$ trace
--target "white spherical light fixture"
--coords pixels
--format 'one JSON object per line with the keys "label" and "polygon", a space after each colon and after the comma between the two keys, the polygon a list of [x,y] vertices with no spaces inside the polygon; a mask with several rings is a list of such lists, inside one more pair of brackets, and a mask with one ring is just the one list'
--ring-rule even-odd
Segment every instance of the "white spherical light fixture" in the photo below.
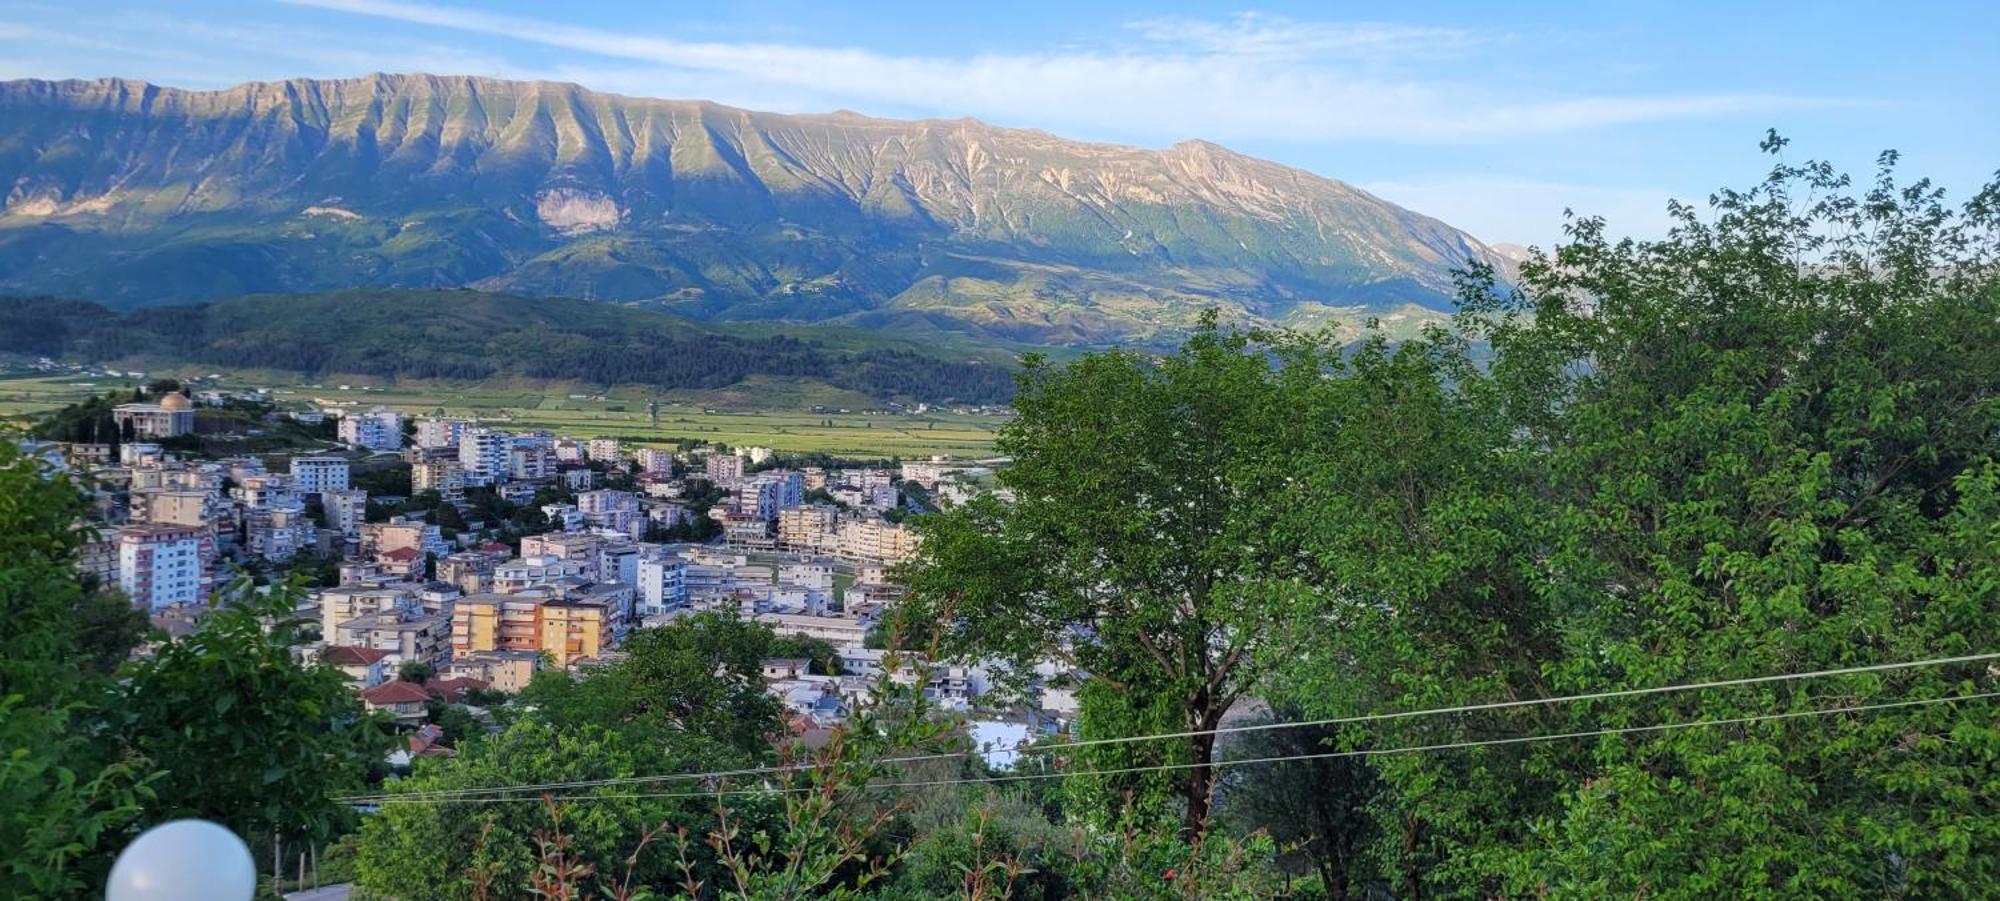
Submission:
{"label": "white spherical light fixture", "polygon": [[255,894],[256,872],[250,852],[242,840],[224,827],[204,820],[177,820],[148,829],[121,852],[112,869],[106,891],[106,901],[250,901]]}

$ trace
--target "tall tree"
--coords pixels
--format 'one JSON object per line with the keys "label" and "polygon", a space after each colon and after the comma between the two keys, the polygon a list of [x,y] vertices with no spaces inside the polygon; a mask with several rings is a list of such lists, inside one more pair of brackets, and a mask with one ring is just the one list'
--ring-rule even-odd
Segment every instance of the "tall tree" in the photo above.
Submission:
{"label": "tall tree", "polygon": [[968,655],[1005,655],[1022,664],[1043,657],[1062,659],[1118,693],[1081,716],[1086,734],[1121,733],[1135,724],[1129,713],[1165,705],[1171,730],[1198,733],[1180,741],[1118,751],[1192,764],[1171,776],[1184,835],[1198,835],[1208,822],[1215,730],[1230,707],[1258,682],[1258,652],[1297,595],[1295,548],[1269,526],[1286,503],[1286,444],[1292,436],[1279,369],[1243,335],[1225,333],[1209,324],[1177,354],[1161,359],[1130,352],[1096,353],[1061,369],[1033,359],[1025,366],[1016,403],[1018,415],[1001,430],[997,449],[1013,460],[998,476],[1012,497],[988,496],[920,521],[921,553],[906,575],[912,595],[902,606],[906,634],[940,634],[947,652]]}
{"label": "tall tree", "polygon": [[[1830,167],[1781,165],[1755,190],[1718,193],[1708,218],[1685,206],[1663,242],[1610,242],[1598,220],[1579,221],[1553,257],[1528,263],[1514,292],[1474,279],[1462,328],[1493,346],[1491,372],[1439,372],[1434,390],[1462,419],[1396,416],[1425,427],[1368,451],[1332,454],[1309,475],[1307,509],[1323,511],[1313,549],[1341,589],[1311,626],[1311,649],[1285,682],[1298,703],[1317,716],[1708,681],[2000,649],[2000,464],[1996,464],[2000,331],[1996,186],[1954,215],[1928,185],[1897,186],[1888,172],[1858,196]],[[1382,758],[1384,854],[1403,893],[1611,896],[1985,896],[2000,886],[2000,821],[1990,804],[2000,732],[1987,700]],[[1992,669],[1975,664],[1378,724],[1349,742],[1415,744],[1817,711],[1994,690]],[[1465,464],[1420,466],[1426,447],[1457,443]],[[1332,617],[1357,628],[1317,628]]]}

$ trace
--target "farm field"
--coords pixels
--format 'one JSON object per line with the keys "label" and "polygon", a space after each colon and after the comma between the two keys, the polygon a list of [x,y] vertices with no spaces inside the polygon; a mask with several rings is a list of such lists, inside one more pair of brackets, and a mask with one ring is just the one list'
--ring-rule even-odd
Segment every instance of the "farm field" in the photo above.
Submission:
{"label": "farm field", "polygon": [[0,420],[18,421],[31,414],[59,408],[111,390],[129,391],[138,384],[133,380],[121,378],[0,374]]}
{"label": "farm field", "polygon": [[[544,429],[575,437],[617,437],[638,444],[669,444],[681,441],[718,442],[734,446],[765,446],[782,452],[821,453],[854,458],[947,456],[965,458],[991,454],[995,432],[1005,417],[944,412],[910,413],[863,413],[864,405],[877,405],[867,397],[820,386],[760,383],[709,392],[661,393],[657,428],[653,426],[647,408],[652,396],[643,389],[600,389],[570,385],[495,385],[403,384],[380,387],[330,381],[305,385],[226,377],[221,384],[228,388],[267,387],[280,402],[321,405],[384,406],[410,414],[474,417],[518,430]],[[80,400],[92,393],[134,387],[129,378],[24,376],[0,378],[0,417],[18,419]],[[853,412],[812,413],[814,402]],[[790,409],[758,409],[748,405],[785,403]]]}

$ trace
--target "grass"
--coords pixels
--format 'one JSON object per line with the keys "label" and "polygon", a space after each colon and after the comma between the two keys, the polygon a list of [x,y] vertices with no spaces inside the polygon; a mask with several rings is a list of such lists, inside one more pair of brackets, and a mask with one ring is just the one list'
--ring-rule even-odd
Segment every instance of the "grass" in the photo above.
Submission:
{"label": "grass", "polygon": [[29,415],[56,409],[113,390],[128,394],[138,384],[135,380],[122,378],[67,376],[48,376],[37,373],[0,373],[0,420],[25,420]]}
{"label": "grass", "polygon": [[[661,392],[658,427],[653,426],[647,408],[653,392],[643,388],[606,389],[565,383],[385,383],[367,379],[332,379],[307,385],[260,380],[240,374],[223,379],[225,387],[264,387],[282,401],[351,403],[363,409],[378,405],[420,416],[438,413],[493,421],[515,430],[544,429],[576,438],[618,437],[634,444],[668,445],[682,440],[768,447],[781,452],[820,453],[857,458],[950,456],[963,458],[989,455],[1002,416],[944,412],[889,414],[860,412],[878,404],[867,397],[821,384],[759,378],[712,392]],[[53,409],[114,388],[128,392],[134,383],[128,379],[0,375],[0,417],[17,418]],[[853,411],[848,413],[812,413],[814,404]]]}

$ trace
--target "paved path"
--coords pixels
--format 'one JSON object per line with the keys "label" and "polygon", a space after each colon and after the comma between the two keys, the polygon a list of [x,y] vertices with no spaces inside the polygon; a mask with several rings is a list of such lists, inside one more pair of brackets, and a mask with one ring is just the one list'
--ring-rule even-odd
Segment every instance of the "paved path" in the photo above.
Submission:
{"label": "paved path", "polygon": [[352,884],[339,884],[306,891],[290,893],[284,896],[287,901],[346,901],[352,888]]}

